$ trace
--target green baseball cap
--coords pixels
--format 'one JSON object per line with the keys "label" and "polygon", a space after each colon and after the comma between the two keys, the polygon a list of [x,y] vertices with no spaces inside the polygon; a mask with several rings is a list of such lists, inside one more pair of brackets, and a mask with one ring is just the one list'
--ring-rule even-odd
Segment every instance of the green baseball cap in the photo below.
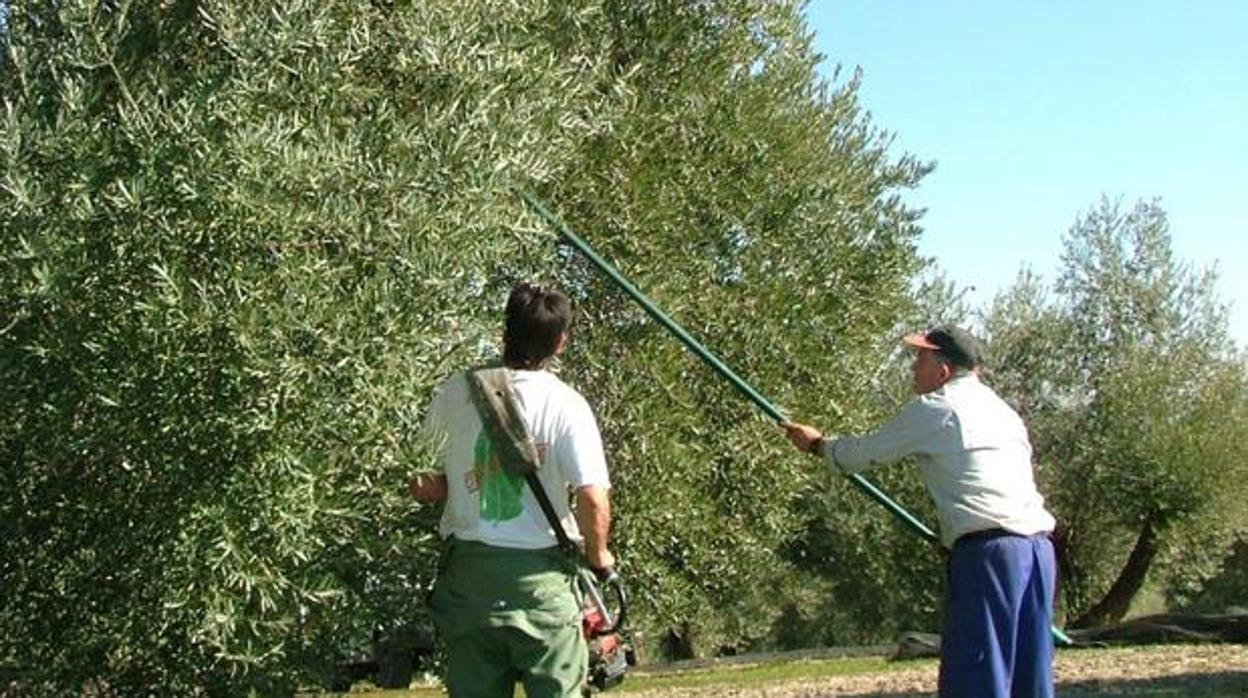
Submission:
{"label": "green baseball cap", "polygon": [[903,343],[913,347],[936,351],[955,365],[972,371],[982,363],[982,354],[978,340],[961,328],[949,326],[932,329],[926,332],[908,335],[903,338]]}

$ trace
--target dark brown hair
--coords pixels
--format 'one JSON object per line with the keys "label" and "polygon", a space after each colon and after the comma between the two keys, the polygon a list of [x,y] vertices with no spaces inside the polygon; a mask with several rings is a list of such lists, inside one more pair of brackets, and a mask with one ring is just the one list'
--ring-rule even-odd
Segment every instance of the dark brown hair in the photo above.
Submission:
{"label": "dark brown hair", "polygon": [[521,282],[514,287],[509,297],[505,313],[504,350],[504,363],[514,367],[536,367],[555,354],[561,334],[570,326],[573,315],[570,301],[562,292],[526,282]]}

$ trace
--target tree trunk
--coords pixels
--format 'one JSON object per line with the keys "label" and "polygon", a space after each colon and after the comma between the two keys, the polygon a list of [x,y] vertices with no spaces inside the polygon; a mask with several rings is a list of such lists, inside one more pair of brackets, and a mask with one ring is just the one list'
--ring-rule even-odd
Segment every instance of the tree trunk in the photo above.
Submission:
{"label": "tree trunk", "polygon": [[1074,628],[1087,628],[1120,621],[1126,614],[1132,601],[1143,585],[1152,562],[1155,558],[1158,551],[1158,541],[1157,528],[1153,518],[1148,518],[1145,522],[1137,538],[1136,544],[1118,577],[1103,598],[1070,624]]}
{"label": "tree trunk", "polygon": [[[1068,608],[1071,604],[1065,603],[1063,595],[1068,589],[1078,588],[1077,580],[1079,573],[1069,552],[1071,547],[1066,527],[1059,523],[1052,534],[1051,539],[1054,547],[1057,566],[1057,587],[1054,594],[1055,602],[1060,607]],[[1058,613],[1058,609],[1054,609],[1054,613]]]}

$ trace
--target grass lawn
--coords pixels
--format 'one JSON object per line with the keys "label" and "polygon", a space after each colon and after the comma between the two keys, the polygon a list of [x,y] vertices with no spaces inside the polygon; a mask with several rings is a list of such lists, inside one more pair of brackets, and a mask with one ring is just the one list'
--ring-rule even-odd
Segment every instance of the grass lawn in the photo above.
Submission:
{"label": "grass lawn", "polygon": [[[656,666],[632,670],[624,684],[608,692],[610,696],[643,693],[662,693],[730,686],[738,689],[759,687],[839,676],[872,675],[927,665],[935,668],[935,660],[921,660],[905,662],[889,662],[883,657],[852,657],[829,659],[781,659],[757,663],[713,664],[704,668],[674,670]],[[363,693],[372,698],[432,698],[445,695],[439,684],[423,686],[415,683],[407,690],[384,690],[372,688],[366,684],[356,684],[351,694]],[[519,697],[525,696],[523,690],[519,688],[515,695]]]}
{"label": "grass lawn", "polygon": [[618,688],[618,693],[662,692],[728,686],[739,689],[754,688],[841,676],[876,675],[926,665],[935,668],[936,660],[924,660],[901,662],[889,662],[885,657],[860,657],[854,658],[778,660],[755,664],[726,665],[676,672],[657,670],[631,676]]}
{"label": "grass lawn", "polygon": [[[653,666],[633,671],[623,685],[611,691],[609,695],[633,695],[653,698],[664,696],[730,696],[743,698],[792,695],[815,696],[852,695],[935,696],[936,661],[931,659],[891,661],[879,656],[821,658],[797,655],[777,655],[753,661],[708,662],[694,668]],[[1248,646],[1203,644],[1059,650],[1056,671],[1061,696],[1117,696],[1235,698],[1248,697]],[[439,685],[416,686],[407,690],[381,691],[359,683],[351,692],[377,698],[433,698],[444,695]]]}

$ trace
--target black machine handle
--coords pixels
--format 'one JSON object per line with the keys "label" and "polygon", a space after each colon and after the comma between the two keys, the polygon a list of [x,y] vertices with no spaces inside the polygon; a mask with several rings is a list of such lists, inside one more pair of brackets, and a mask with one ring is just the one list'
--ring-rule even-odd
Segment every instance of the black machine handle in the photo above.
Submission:
{"label": "black machine handle", "polygon": [[[594,637],[611,634],[624,626],[627,617],[628,597],[623,580],[612,567],[600,573],[583,570],[581,577],[584,590],[591,602],[602,616],[605,624],[593,631]],[[605,601],[600,584],[610,589],[613,595],[617,610],[613,614]]]}

